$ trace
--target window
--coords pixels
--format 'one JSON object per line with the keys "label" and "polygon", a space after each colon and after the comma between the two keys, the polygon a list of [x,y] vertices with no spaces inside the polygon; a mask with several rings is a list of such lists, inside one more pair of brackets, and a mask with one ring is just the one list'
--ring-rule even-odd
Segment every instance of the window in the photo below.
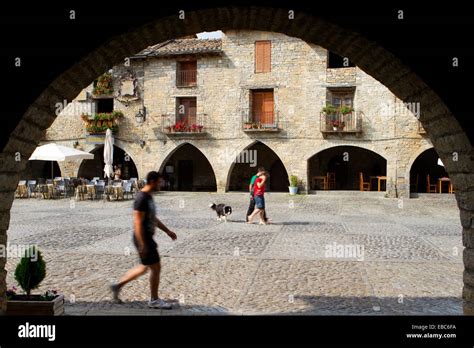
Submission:
{"label": "window", "polygon": [[255,41],[255,72],[258,73],[271,72],[271,41]]}
{"label": "window", "polygon": [[196,86],[197,82],[197,61],[180,61],[182,62],[177,62],[176,85],[179,87]]}
{"label": "window", "polygon": [[112,98],[105,98],[101,99],[97,99],[96,102],[96,112],[99,113],[109,113],[113,112],[114,104],[114,99]]}
{"label": "window", "polygon": [[274,125],[274,94],[273,90],[253,90],[251,94],[252,114],[252,121],[266,125]]}
{"label": "window", "polygon": [[339,108],[343,106],[352,107],[353,107],[354,97],[354,89],[350,88],[345,88],[347,89],[339,89],[329,90],[330,94],[330,103],[336,107],[337,108]]}
{"label": "window", "polygon": [[346,57],[342,57],[332,52],[328,51],[328,55],[327,66],[329,68],[338,68],[351,67],[355,67],[355,65]]}
{"label": "window", "polygon": [[180,122],[184,122],[185,124],[189,126],[196,123],[196,116],[197,118],[196,109],[196,97],[181,97],[177,98],[176,109],[176,123]]}

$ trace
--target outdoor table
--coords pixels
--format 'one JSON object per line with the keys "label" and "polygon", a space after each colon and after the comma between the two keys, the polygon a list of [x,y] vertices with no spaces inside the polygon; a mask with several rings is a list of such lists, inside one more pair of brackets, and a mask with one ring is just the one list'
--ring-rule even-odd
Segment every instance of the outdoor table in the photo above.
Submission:
{"label": "outdoor table", "polygon": [[313,182],[315,182],[322,181],[323,183],[323,189],[326,190],[327,190],[327,176],[314,176],[313,178]]}
{"label": "outdoor table", "polygon": [[104,192],[108,200],[110,200],[110,196],[115,197],[115,200],[119,200],[119,198],[120,196],[123,200],[123,187],[121,186],[115,186],[109,185],[104,187]]}
{"label": "outdoor table", "polygon": [[444,183],[448,183],[448,193],[452,193],[452,184],[449,178],[445,177],[438,179],[438,189],[439,193],[442,193],[442,184]]}
{"label": "outdoor table", "polygon": [[386,183],[387,177],[385,176],[369,176],[370,184],[371,187],[372,185],[372,180],[377,180],[377,186],[378,190],[376,191],[380,192],[381,188],[381,181],[385,181]]}

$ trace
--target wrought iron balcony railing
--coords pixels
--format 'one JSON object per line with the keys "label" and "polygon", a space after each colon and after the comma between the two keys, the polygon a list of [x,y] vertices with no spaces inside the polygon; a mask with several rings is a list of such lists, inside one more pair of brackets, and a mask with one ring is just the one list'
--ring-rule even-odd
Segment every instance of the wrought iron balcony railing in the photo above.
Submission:
{"label": "wrought iron balcony railing", "polygon": [[352,111],[352,112],[345,114],[338,112],[331,114],[327,114],[321,111],[320,118],[320,129],[322,133],[353,133],[357,134],[362,132],[362,121],[363,113],[360,111]]}
{"label": "wrought iron balcony railing", "polygon": [[190,135],[190,136],[207,134],[208,130],[207,123],[207,114],[201,113],[202,114],[191,113],[186,115],[166,114],[162,115],[162,132],[171,135]]}
{"label": "wrought iron balcony railing", "polygon": [[275,132],[280,130],[279,117],[279,112],[266,112],[254,114],[248,111],[244,111],[242,115],[242,127],[245,132]]}

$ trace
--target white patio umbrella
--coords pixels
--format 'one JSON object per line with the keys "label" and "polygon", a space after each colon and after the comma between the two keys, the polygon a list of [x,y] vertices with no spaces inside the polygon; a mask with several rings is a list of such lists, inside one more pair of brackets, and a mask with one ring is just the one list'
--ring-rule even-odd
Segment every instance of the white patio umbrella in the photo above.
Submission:
{"label": "white patio umbrella", "polygon": [[444,167],[444,165],[440,158],[438,158],[437,164]]}
{"label": "white patio umbrella", "polygon": [[104,149],[104,154],[103,152],[105,165],[104,168],[104,177],[107,178],[112,178],[114,174],[113,165],[113,145],[114,141],[111,129],[107,129],[105,138]]}
{"label": "white patio umbrella", "polygon": [[95,155],[89,153],[53,143],[50,143],[45,145],[37,147],[33,153],[28,160],[38,160],[51,161],[51,174],[53,178],[53,161],[67,161],[87,159],[93,159]]}

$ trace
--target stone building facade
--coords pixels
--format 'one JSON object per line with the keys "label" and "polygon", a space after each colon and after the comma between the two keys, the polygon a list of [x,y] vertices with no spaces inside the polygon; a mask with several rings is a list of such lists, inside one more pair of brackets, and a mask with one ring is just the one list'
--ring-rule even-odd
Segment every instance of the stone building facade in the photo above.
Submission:
{"label": "stone building facade", "polygon": [[[114,110],[123,112],[115,138],[115,145],[124,151],[123,155],[134,164],[139,177],[144,177],[149,170],[159,170],[171,177],[170,189],[194,189],[226,191],[246,188],[248,176],[261,165],[271,169],[271,179],[276,189],[286,185],[288,175],[297,175],[301,180],[301,189],[309,191],[317,187],[312,179],[333,170],[336,156],[341,156],[350,169],[343,173],[351,178],[335,178],[344,184],[343,189],[358,189],[359,174],[387,176],[386,189],[389,196],[408,197],[410,185],[410,168],[418,156],[434,146],[419,128],[417,105],[405,105],[379,82],[355,66],[332,67],[329,53],[326,49],[283,34],[268,32],[232,30],[224,33],[221,40],[203,40],[186,38],[163,43],[151,47],[112,69],[113,94],[111,98]],[[80,115],[84,113],[95,114],[104,102],[104,97],[93,97],[92,84],[61,112],[47,132],[44,142],[54,142],[86,151],[100,152],[100,141],[88,135]],[[324,105],[347,101],[355,111],[338,119],[346,120],[346,128],[334,130],[330,118],[322,112]],[[271,102],[271,122],[255,126],[255,105],[262,102],[268,110],[265,97]],[[202,127],[201,131],[174,132],[171,127],[180,121],[182,106],[186,117],[192,114],[192,123]],[[267,43],[270,65],[260,73],[257,43]],[[59,163],[63,176],[81,176],[81,163]],[[189,80],[184,71],[196,71]],[[255,149],[256,163],[248,160],[253,154]],[[374,169],[372,158],[378,162],[378,168]],[[188,187],[185,180],[190,180],[194,183]],[[190,81],[179,81],[183,76]],[[237,163],[243,159],[250,163]]]}

